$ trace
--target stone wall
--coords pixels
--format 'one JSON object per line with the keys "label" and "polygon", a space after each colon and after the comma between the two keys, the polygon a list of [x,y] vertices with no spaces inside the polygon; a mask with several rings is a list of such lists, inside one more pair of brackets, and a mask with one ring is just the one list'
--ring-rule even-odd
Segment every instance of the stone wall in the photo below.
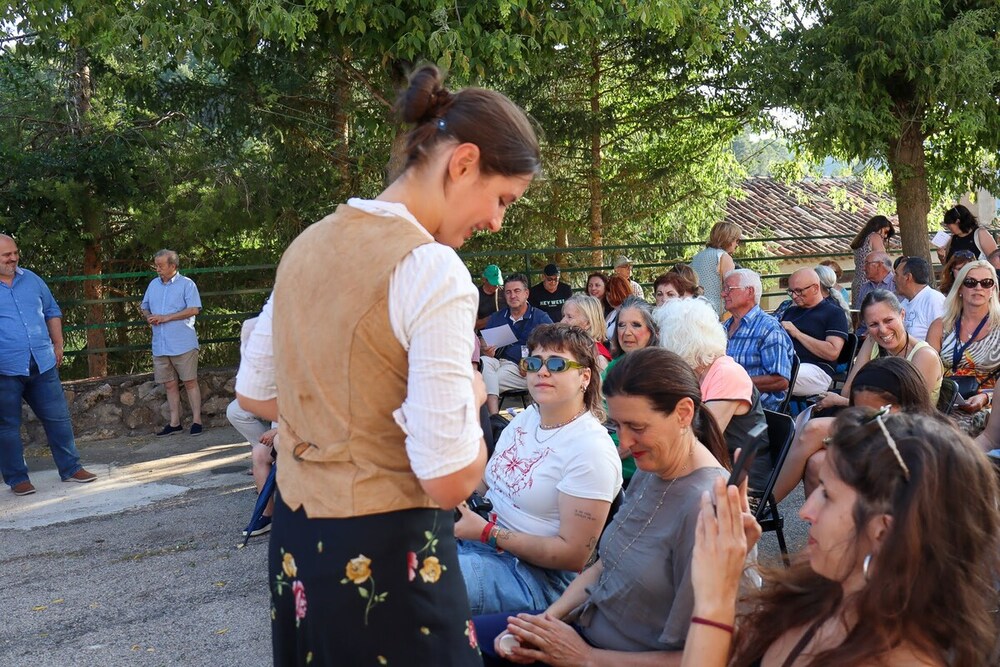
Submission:
{"label": "stone wall", "polygon": [[[81,441],[106,439],[124,436],[148,435],[159,431],[169,420],[169,411],[164,388],[153,382],[153,375],[149,374],[122,376],[64,382],[63,387],[70,411],[76,438]],[[234,398],[235,368],[212,369],[200,368],[199,374],[202,402],[202,423],[206,428],[227,425],[226,408]],[[26,445],[44,445],[46,441],[42,426],[25,402],[22,407],[22,434]],[[181,386],[181,403],[182,423],[187,429],[192,421],[185,390]]]}

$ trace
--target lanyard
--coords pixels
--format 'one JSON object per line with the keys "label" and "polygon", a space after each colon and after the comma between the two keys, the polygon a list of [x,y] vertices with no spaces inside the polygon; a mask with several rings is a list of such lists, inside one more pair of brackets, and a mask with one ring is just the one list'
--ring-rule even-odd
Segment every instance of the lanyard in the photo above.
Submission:
{"label": "lanyard", "polygon": [[956,319],[955,326],[955,346],[952,356],[952,372],[955,373],[959,362],[966,350],[975,340],[982,330],[989,318],[989,313],[980,322],[967,342],[962,345],[960,337],[961,315]]}

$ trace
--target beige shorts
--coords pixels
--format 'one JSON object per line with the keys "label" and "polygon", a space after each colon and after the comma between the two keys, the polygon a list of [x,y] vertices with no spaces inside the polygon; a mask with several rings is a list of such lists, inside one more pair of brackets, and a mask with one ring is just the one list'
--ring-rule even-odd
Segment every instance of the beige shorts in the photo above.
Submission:
{"label": "beige shorts", "polygon": [[199,349],[195,348],[181,355],[165,356],[153,356],[154,381],[161,384],[180,379],[183,382],[196,379],[197,375]]}

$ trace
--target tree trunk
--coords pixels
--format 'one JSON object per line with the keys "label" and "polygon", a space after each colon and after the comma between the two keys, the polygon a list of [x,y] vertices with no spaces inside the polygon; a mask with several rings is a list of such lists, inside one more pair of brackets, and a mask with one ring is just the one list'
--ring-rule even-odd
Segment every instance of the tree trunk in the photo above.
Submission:
{"label": "tree trunk", "polygon": [[[82,204],[84,252],[83,271],[84,276],[96,276],[102,274],[102,235],[101,212],[95,195],[88,186]],[[92,82],[89,64],[89,55],[85,49],[77,48],[75,55],[75,69],[73,83],[73,95],[75,115],[74,134],[81,137],[87,133],[88,115],[91,109]],[[88,372],[91,377],[103,377],[107,375],[107,352],[88,353]],[[86,324],[91,325],[103,325],[105,321],[104,303],[87,304]],[[92,350],[106,348],[105,330],[101,328],[87,329],[87,349]],[[85,280],[84,285],[84,299],[97,300],[103,298],[103,283],[99,280]]]}
{"label": "tree trunk", "polygon": [[590,109],[591,113],[590,140],[590,159],[588,179],[590,198],[590,244],[597,248],[592,254],[593,266],[604,266],[603,252],[600,248],[603,244],[602,194],[601,169],[601,106],[600,93],[601,65],[598,44],[594,44],[591,55],[592,70],[590,82]]}
{"label": "tree trunk", "polygon": [[888,148],[888,164],[892,176],[893,188],[896,201],[903,255],[922,257],[930,261],[930,251],[927,220],[930,208],[927,177],[925,165],[924,136],[922,128],[922,119],[912,114],[901,114],[901,118],[908,119],[901,121],[901,136],[891,139]]}
{"label": "tree trunk", "polygon": [[[556,229],[555,247],[560,248],[569,248],[569,233],[566,227],[560,227]],[[554,261],[559,267],[563,267],[566,257],[565,253],[557,252],[554,257]]]}

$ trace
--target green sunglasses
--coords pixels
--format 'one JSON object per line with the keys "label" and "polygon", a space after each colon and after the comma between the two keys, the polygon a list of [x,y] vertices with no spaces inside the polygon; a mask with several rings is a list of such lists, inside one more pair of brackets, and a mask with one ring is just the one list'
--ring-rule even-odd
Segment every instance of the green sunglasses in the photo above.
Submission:
{"label": "green sunglasses", "polygon": [[529,356],[521,359],[519,366],[521,370],[532,373],[536,373],[540,371],[543,366],[551,373],[559,373],[564,372],[570,369],[583,369],[587,367],[577,362],[554,356],[543,360],[537,356]]}

